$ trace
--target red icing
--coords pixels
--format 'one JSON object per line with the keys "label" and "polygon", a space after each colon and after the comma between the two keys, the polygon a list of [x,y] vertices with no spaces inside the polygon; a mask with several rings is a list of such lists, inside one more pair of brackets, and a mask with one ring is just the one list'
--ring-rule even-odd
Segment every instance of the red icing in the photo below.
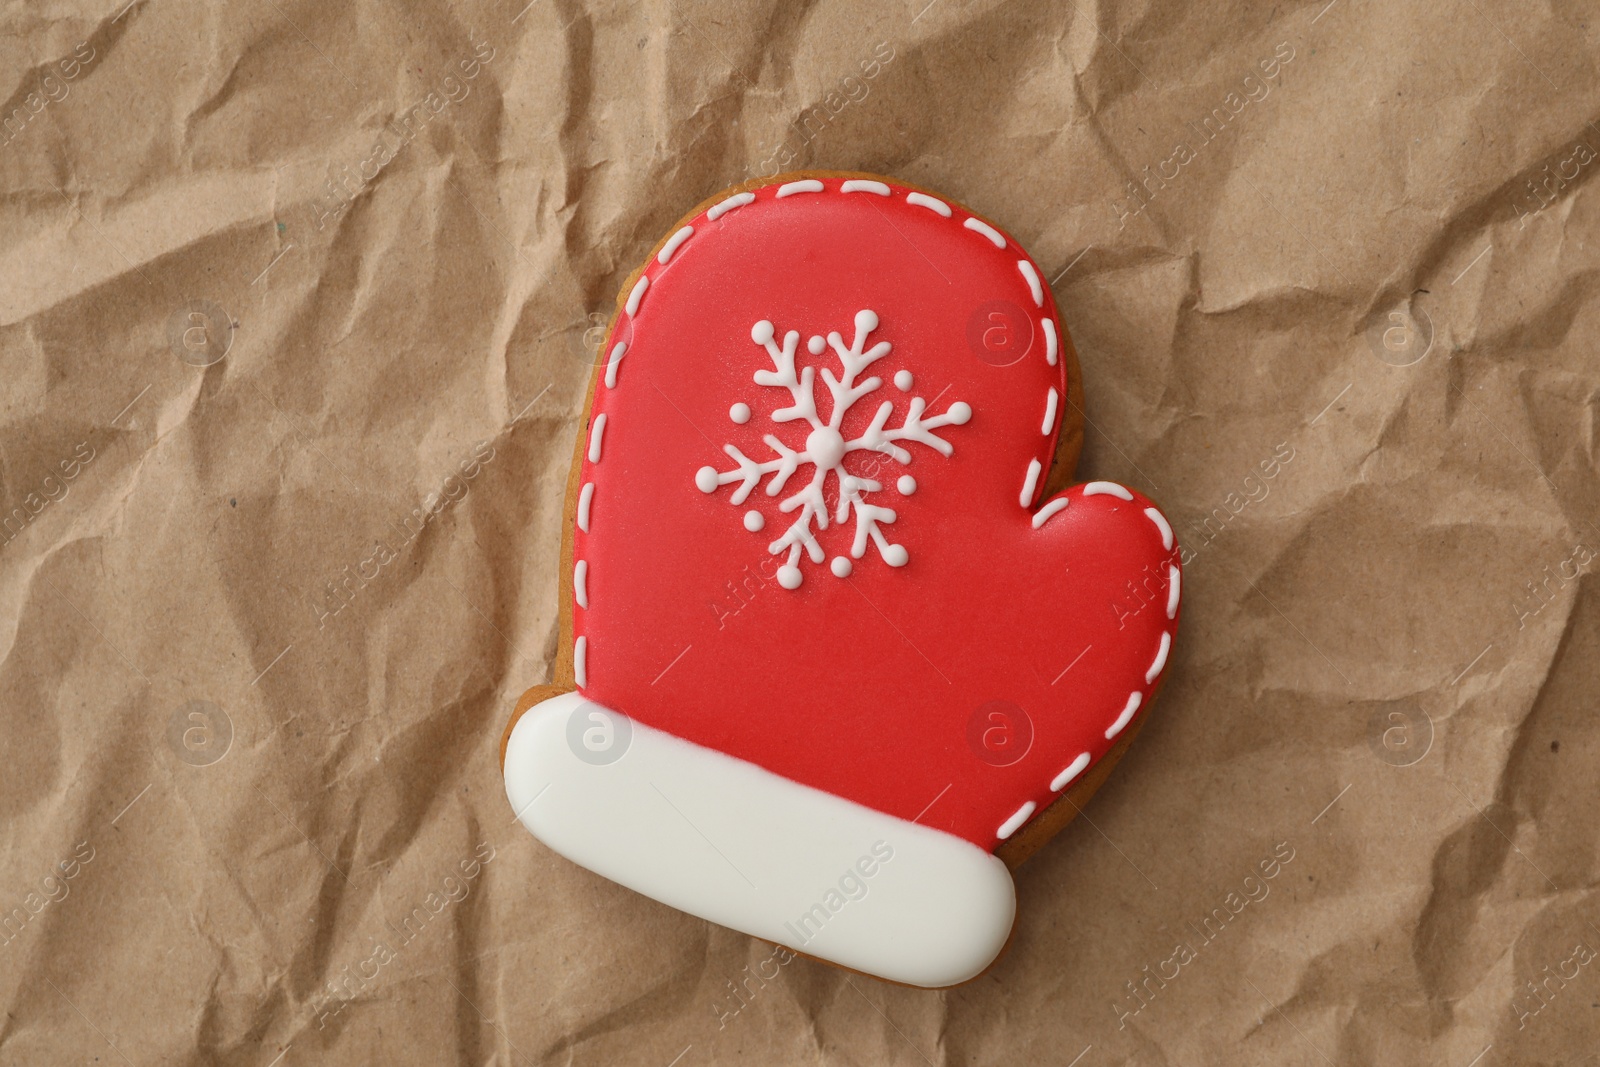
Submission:
{"label": "red icing", "polygon": [[[595,485],[588,533],[575,532],[575,559],[587,561],[588,610],[573,606],[574,637],[587,637],[585,695],[638,720],[884,812],[943,829],[993,850],[1000,825],[1029,800],[1042,810],[1055,796],[1049,783],[1083,751],[1096,761],[1113,745],[1104,735],[1135,691],[1149,704],[1147,672],[1177,618],[1168,618],[1168,568],[1178,560],[1145,510],[1151,502],[1068,490],[1070,505],[1036,530],[1019,500],[1030,458],[1049,468],[1057,432],[1041,433],[1050,388],[1065,394],[1064,367],[1047,365],[1041,318],[1056,315],[1051,293],[1036,307],[1013,240],[1002,250],[977,231],[906,200],[906,191],[841,193],[841,179],[825,179],[825,191],[778,198],[776,184],[756,190],[756,201],[710,221],[702,213],[667,265],[648,262],[649,287],[635,316],[621,315],[604,350],[628,341],[614,390],[599,382],[591,417],[607,414],[600,462],[583,461],[582,479]],[[760,319],[801,333],[797,364],[817,368],[817,407],[825,420],[833,407],[820,371],[842,372],[835,353],[809,354],[805,340],[837,330],[848,346],[862,308],[881,318],[869,342],[891,341],[893,351],[861,374],[884,383],[846,413],[844,436],[858,437],[883,400],[894,401],[889,427],[900,426],[912,396],[924,397],[931,417],[962,400],[974,409],[970,422],[933,431],[954,448],[951,458],[909,441],[910,464],[853,452],[843,463],[864,476],[876,460],[883,489],[866,498],[899,514],[883,532],[910,552],[907,566],[890,568],[871,544],[847,580],[834,577],[827,561],[850,552],[853,520],[817,532],[828,560],[801,560],[802,586],[790,592],[772,576],[781,561],[766,551],[794,519],[776,506],[804,485],[815,468],[802,465],[776,497],[766,495],[767,474],[740,507],[729,503],[738,482],[704,493],[694,483],[699,468],[733,469],[724,442],[760,463],[774,457],[764,434],[801,451],[810,428],[803,420],[775,425],[769,415],[794,401],[787,389],[754,384],[751,375],[774,365],[750,331]],[[1025,711],[1032,730],[1022,729],[1005,730],[1006,701]],[[747,532],[742,517],[753,507],[767,520],[760,533]],[[743,426],[728,417],[736,401],[755,413]],[[894,490],[902,473],[918,482],[910,498]],[[902,368],[915,375],[909,394],[892,383]],[[830,475],[826,495],[836,503],[840,487]]]}

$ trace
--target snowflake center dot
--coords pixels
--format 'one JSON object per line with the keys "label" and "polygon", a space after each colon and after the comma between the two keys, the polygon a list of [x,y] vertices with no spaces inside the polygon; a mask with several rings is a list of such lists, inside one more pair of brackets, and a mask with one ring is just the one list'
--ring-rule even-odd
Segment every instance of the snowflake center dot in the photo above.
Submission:
{"label": "snowflake center dot", "polygon": [[839,431],[828,426],[823,426],[812,431],[806,441],[805,450],[818,468],[830,468],[838,466],[846,451],[846,443]]}

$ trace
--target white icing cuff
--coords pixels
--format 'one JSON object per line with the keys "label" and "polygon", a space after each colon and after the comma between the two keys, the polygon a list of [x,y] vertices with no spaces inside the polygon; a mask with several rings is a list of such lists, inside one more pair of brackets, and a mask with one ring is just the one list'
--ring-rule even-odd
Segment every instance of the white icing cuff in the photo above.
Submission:
{"label": "white icing cuff", "polygon": [[1001,860],[961,838],[879,812],[614,714],[574,692],[543,701],[520,717],[507,744],[504,772],[507,795],[522,824],[550,848],[592,871],[682,911],[865,973],[918,987],[955,985],[981,973],[1004,948],[1015,914],[1015,894],[1009,871]]}

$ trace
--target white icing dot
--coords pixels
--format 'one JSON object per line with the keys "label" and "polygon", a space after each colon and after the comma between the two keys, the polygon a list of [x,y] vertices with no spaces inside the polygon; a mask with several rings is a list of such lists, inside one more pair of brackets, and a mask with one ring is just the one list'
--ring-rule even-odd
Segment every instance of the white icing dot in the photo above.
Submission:
{"label": "white icing dot", "polygon": [[843,578],[849,577],[853,570],[853,566],[851,560],[843,556],[835,556],[831,562],[831,568],[832,572],[836,577]]}
{"label": "white icing dot", "polygon": [[778,569],[777,576],[780,585],[785,589],[792,590],[800,586],[802,579],[801,573],[798,567],[786,564]]}
{"label": "white icing dot", "polygon": [[864,309],[857,312],[854,320],[856,328],[859,332],[870,332],[877,329],[880,323],[879,318],[875,312],[869,309]]}
{"label": "white icing dot", "polygon": [[952,422],[957,425],[963,425],[970,421],[972,410],[966,402],[956,402],[948,409],[948,414]]}
{"label": "white icing dot", "polygon": [[896,483],[896,488],[901,495],[908,496],[913,494],[917,488],[916,480],[910,474],[900,476]]}
{"label": "white icing dot", "polygon": [[909,556],[908,552],[902,545],[888,545],[881,553],[885,563],[892,567],[901,567],[907,564]]}
{"label": "white icing dot", "polygon": [[805,452],[819,469],[830,469],[836,467],[849,450],[849,446],[839,431],[829,426],[820,426],[809,434],[805,443]]}
{"label": "white icing dot", "polygon": [[695,478],[695,483],[702,492],[710,494],[716,490],[718,483],[718,472],[712,466],[704,466],[697,471]]}
{"label": "white icing dot", "polygon": [[765,521],[764,517],[761,512],[752,509],[746,512],[743,520],[745,528],[751,532],[757,532],[763,529]]}
{"label": "white icing dot", "polygon": [[745,424],[751,419],[751,408],[746,404],[741,402],[733,405],[729,411],[729,416],[732,421],[737,424]]}
{"label": "white icing dot", "polygon": [[902,369],[896,373],[893,380],[896,387],[902,391],[910,391],[913,387],[914,379],[912,373],[908,370]]}
{"label": "white icing dot", "polygon": [[752,339],[755,343],[764,345],[771,342],[775,335],[775,328],[772,322],[768,320],[760,320],[752,327],[751,334]]}
{"label": "white icing dot", "polygon": [[826,340],[820,335],[813,335],[808,341],[807,346],[810,353],[814,355],[820,355],[824,350],[826,346]]}

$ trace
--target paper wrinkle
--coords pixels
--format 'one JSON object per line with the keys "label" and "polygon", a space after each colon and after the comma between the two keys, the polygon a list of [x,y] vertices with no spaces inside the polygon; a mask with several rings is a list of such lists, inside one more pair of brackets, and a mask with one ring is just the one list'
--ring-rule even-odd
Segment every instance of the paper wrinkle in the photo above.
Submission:
{"label": "paper wrinkle", "polygon": [[[1586,900],[1590,889],[1587,873],[1564,889],[1550,884],[1537,864],[1529,862],[1526,855],[1536,842],[1528,840],[1522,831],[1531,825],[1537,834],[1537,814],[1527,810],[1515,778],[1524,756],[1540,748],[1542,721],[1548,711],[1550,690],[1564,681],[1562,663],[1572,652],[1579,606],[1574,599],[1561,613],[1558,637],[1539,670],[1533,693],[1523,709],[1494,729],[1493,793],[1486,797],[1474,781],[1457,782],[1447,803],[1452,810],[1470,809],[1459,817],[1457,829],[1441,842],[1435,854],[1431,892],[1418,920],[1414,946],[1419,970],[1434,997],[1451,1001],[1482,978],[1504,947],[1496,949],[1487,960],[1479,946],[1491,920],[1506,921],[1500,916],[1483,914],[1493,893],[1513,893],[1519,908],[1537,908],[1539,912],[1515,919],[1518,930],[1557,901],[1574,896]],[[1508,999],[1517,995],[1514,987],[1503,992]],[[1578,930],[1573,935],[1581,939],[1587,931]]]}
{"label": "paper wrinkle", "polygon": [[[94,194],[72,189],[65,204],[51,203],[48,212],[68,212],[63,229],[39,233],[9,256],[0,251],[0,289],[11,296],[0,309],[6,325],[46,315],[77,299],[127,280],[149,286],[159,260],[234,234],[242,235],[272,220],[265,206],[242,213],[267,177],[245,173],[210,174],[190,181],[174,179],[145,197],[134,187],[122,197],[101,201]],[[81,276],[75,271],[63,274],[38,272],[37,260],[60,254],[64,242],[92,247],[98,259]],[[151,215],[165,220],[161,226],[150,226]],[[80,236],[72,233],[80,228],[87,232]]]}
{"label": "paper wrinkle", "polygon": [[237,80],[245,55],[235,54],[229,63],[226,71],[219,79],[208,72],[208,80],[215,82],[215,88],[191,104],[184,118],[183,146],[187,153],[192,153],[196,140],[197,128],[207,121],[210,117],[232,101],[240,86]]}

